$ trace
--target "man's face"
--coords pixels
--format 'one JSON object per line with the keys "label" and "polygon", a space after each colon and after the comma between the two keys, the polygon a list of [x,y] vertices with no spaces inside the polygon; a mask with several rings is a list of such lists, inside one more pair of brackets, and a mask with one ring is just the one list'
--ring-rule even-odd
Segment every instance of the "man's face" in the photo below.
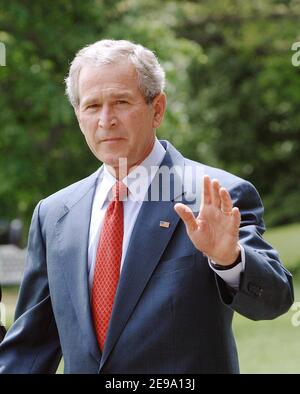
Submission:
{"label": "man's face", "polygon": [[100,66],[88,65],[81,70],[79,78],[79,96],[80,102],[76,112],[80,127],[91,150],[99,160],[117,169],[120,158],[126,158],[129,168],[141,162],[150,152],[153,146],[155,137],[155,128],[159,127],[165,110],[165,94],[158,95],[151,104],[147,104],[139,89],[137,74],[133,64],[127,63]]}

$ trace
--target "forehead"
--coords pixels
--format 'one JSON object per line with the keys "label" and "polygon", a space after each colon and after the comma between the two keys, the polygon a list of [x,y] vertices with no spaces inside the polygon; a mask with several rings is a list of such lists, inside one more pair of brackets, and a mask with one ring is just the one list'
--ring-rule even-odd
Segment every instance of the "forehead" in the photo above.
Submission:
{"label": "forehead", "polygon": [[96,94],[97,95],[107,95],[111,94],[113,95],[124,92],[138,94],[139,92],[137,72],[132,64],[128,62],[123,64],[95,65],[86,65],[80,70],[78,85],[79,96],[81,100],[86,97]]}

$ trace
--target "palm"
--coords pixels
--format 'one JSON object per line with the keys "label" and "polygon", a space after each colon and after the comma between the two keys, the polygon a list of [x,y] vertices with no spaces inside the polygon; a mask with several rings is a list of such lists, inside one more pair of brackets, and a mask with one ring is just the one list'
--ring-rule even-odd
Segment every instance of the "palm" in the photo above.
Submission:
{"label": "palm", "polygon": [[201,251],[216,262],[220,262],[225,265],[230,263],[235,260],[236,256],[240,221],[240,215],[237,208],[232,208],[232,203],[228,192],[224,188],[220,188],[218,181],[210,181],[209,177],[205,176],[200,210],[197,218],[195,218],[191,210],[182,204],[177,204],[176,209],[177,212],[186,224],[187,232],[191,240],[197,249]]}

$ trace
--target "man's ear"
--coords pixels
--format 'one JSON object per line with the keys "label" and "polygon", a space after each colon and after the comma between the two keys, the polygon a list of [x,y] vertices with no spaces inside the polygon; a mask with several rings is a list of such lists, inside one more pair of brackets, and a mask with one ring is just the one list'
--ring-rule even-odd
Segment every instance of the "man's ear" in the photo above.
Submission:
{"label": "man's ear", "polygon": [[152,104],[153,106],[154,113],[153,124],[153,128],[157,128],[160,126],[163,119],[166,108],[166,97],[165,93],[161,93],[155,97]]}

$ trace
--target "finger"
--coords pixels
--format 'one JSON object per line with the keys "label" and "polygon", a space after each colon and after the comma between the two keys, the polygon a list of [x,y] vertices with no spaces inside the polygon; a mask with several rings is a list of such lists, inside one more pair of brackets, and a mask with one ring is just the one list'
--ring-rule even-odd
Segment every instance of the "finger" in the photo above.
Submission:
{"label": "finger", "polygon": [[220,209],[221,205],[221,201],[219,192],[220,190],[220,185],[218,180],[217,179],[213,179],[211,183],[212,189],[212,204],[216,207]]}
{"label": "finger", "polygon": [[211,194],[211,181],[208,175],[204,175],[203,180],[202,194],[201,205],[202,206],[207,204],[207,205],[211,204],[212,199]]}
{"label": "finger", "polygon": [[197,228],[197,223],[193,213],[191,209],[185,205],[181,203],[177,203],[174,207],[174,208],[176,212],[186,225],[187,229],[188,232],[192,232],[196,230]]}
{"label": "finger", "polygon": [[237,227],[237,232],[239,229],[241,220],[241,216],[240,213],[239,208],[235,207],[232,210],[232,214],[233,224],[236,229]]}
{"label": "finger", "polygon": [[232,202],[229,192],[224,188],[222,186],[219,193],[221,201],[221,209],[223,213],[231,213],[233,205]]}

